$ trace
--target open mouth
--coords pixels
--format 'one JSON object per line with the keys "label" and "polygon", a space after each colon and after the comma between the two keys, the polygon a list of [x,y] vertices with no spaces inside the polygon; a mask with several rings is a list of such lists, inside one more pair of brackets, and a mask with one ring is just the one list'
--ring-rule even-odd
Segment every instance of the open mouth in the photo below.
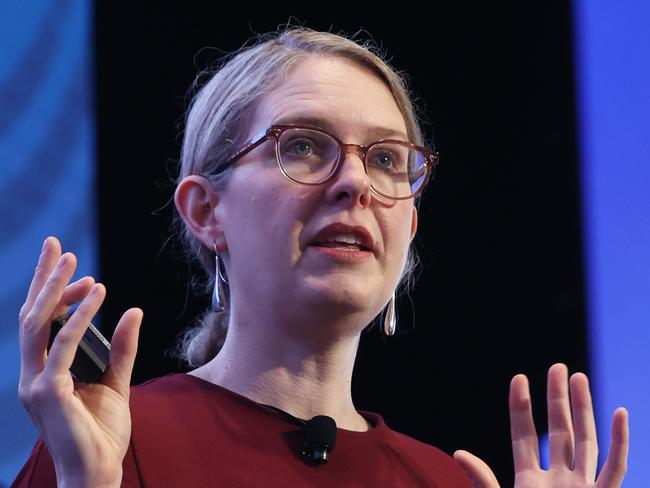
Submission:
{"label": "open mouth", "polygon": [[343,234],[330,237],[326,239],[312,243],[311,245],[313,246],[337,249],[348,251],[370,251],[370,248],[362,244],[362,241],[359,237],[352,234]]}
{"label": "open mouth", "polygon": [[358,225],[350,225],[338,222],[323,227],[312,239],[312,241],[309,245],[313,247],[320,248],[323,252],[334,253],[339,252],[346,253],[350,256],[356,253],[360,256],[366,256],[370,253],[374,253],[374,241],[371,234],[365,227]]}

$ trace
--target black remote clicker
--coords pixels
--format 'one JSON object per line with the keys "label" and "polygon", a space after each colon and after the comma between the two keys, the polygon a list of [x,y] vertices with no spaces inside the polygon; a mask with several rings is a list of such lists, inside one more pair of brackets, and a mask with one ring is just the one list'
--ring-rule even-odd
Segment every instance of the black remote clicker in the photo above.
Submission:
{"label": "black remote clicker", "polygon": [[[108,366],[111,345],[107,340],[91,322],[89,325],[77,349],[74,360],[71,366],[70,370],[75,380],[84,383],[95,383],[100,381]],[[51,321],[51,331],[48,346],[48,352],[52,344],[56,335],[69,319],[72,314],[69,314]]]}

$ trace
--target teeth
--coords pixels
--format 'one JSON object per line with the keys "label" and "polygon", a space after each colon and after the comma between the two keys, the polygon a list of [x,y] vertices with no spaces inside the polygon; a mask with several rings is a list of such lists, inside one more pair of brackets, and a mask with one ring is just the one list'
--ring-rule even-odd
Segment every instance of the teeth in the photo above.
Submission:
{"label": "teeth", "polygon": [[324,240],[324,242],[337,242],[341,243],[361,245],[361,239],[355,235],[349,234],[343,234],[339,235],[333,236]]}

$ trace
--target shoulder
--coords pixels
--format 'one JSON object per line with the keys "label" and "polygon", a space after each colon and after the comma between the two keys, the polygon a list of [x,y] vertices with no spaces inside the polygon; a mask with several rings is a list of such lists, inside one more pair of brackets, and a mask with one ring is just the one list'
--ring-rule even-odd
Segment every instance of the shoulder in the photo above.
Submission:
{"label": "shoulder", "polygon": [[188,374],[174,373],[147,381],[131,388],[130,404],[132,421],[132,439],[150,442],[163,436],[169,440],[174,440],[178,434],[185,437],[190,434],[204,436],[208,429],[224,429],[225,424],[258,418],[260,407],[249,400],[222,387]]}
{"label": "shoulder", "polygon": [[185,422],[193,417],[192,413],[200,409],[206,402],[206,386],[189,375],[176,373],[152,379],[140,384],[131,387],[130,398],[130,407],[134,430],[146,428],[148,426],[154,427],[172,419],[176,422]]}
{"label": "shoulder", "polygon": [[430,473],[441,486],[470,487],[470,482],[460,467],[448,453],[439,448],[421,441],[410,436],[396,431],[386,425],[382,417],[375,413],[364,412],[364,414],[381,433],[383,441],[389,450],[409,464],[424,472]]}
{"label": "shoulder", "polygon": [[[219,390],[212,385],[186,374],[178,373],[156,378],[131,387],[130,404],[132,426],[131,435],[132,451],[141,476],[147,477],[163,469],[161,465],[177,468],[184,462],[192,463],[192,454],[206,447],[207,427],[214,423],[213,419],[223,416],[213,414],[213,407],[223,408]],[[191,468],[184,466],[186,471]]]}
{"label": "shoulder", "polygon": [[183,418],[187,421],[191,421],[194,413],[202,412],[214,404],[215,397],[220,398],[223,394],[218,387],[193,376],[181,373],[174,373],[168,375],[152,379],[140,384],[131,387],[130,400],[130,407],[133,420],[141,425],[146,425],[152,423],[159,423],[170,418],[178,419]]}
{"label": "shoulder", "polygon": [[456,464],[452,457],[447,453],[439,448],[429,444],[425,443],[405,434],[389,429],[392,442],[401,449],[406,451],[415,456],[425,458],[430,461],[434,460],[439,463],[444,465],[455,466]]}
{"label": "shoulder", "polygon": [[189,375],[181,373],[172,373],[167,375],[151,379],[139,384],[131,386],[131,392],[136,394],[136,396],[158,395],[179,394],[200,391],[201,387],[201,383],[192,381],[193,377]]}
{"label": "shoulder", "polygon": [[156,407],[163,407],[169,404],[178,404],[179,401],[191,402],[196,401],[217,395],[222,394],[221,389],[212,384],[191,375],[182,373],[172,373],[167,375],[151,379],[140,384],[131,387],[131,408],[144,405]]}

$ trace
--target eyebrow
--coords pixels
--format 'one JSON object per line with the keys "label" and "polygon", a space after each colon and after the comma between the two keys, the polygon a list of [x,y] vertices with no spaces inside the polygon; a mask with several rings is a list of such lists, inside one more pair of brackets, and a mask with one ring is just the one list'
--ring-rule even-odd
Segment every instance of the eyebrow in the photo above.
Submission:
{"label": "eyebrow", "polygon": [[[290,116],[284,117],[273,122],[273,124],[281,125],[286,124],[295,124],[311,126],[312,127],[325,130],[329,132],[336,133],[336,125],[326,119],[320,117],[305,115],[294,115]],[[367,132],[377,139],[397,139],[405,141],[409,141],[409,137],[404,132],[397,130],[379,126],[367,127]]]}

